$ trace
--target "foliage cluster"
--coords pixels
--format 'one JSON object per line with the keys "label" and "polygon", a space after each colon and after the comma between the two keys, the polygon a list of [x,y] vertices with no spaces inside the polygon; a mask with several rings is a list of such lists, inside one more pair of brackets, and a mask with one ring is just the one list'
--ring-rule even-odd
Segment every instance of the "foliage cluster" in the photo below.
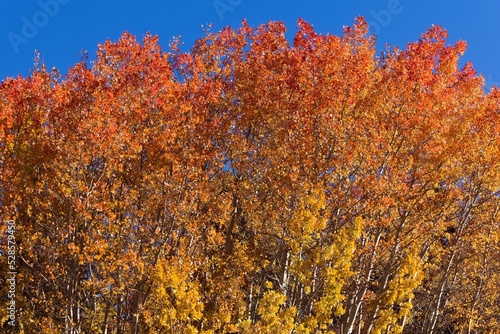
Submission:
{"label": "foliage cluster", "polygon": [[[284,24],[272,22],[253,29],[244,22],[238,30],[228,28],[198,40],[190,52],[180,52],[174,42],[168,52],[162,51],[155,37],[147,35],[141,44],[126,32],[118,42],[103,42],[91,67],[84,61],[73,66],[64,78],[40,64],[28,78],[7,78],[0,86],[0,219],[17,221],[17,303],[19,326],[24,333],[482,333],[500,333],[500,254],[499,227],[500,89],[484,90],[484,80],[469,63],[460,68],[457,61],[465,49],[464,41],[448,46],[444,29],[433,27],[404,49],[393,48],[376,57],[375,41],[361,17],[340,36],[320,35],[301,19],[293,43],[286,40]],[[2,225],[1,276],[6,276],[5,229]],[[7,284],[1,283],[0,294],[7,294]],[[1,307],[0,318],[5,323],[6,309]]]}

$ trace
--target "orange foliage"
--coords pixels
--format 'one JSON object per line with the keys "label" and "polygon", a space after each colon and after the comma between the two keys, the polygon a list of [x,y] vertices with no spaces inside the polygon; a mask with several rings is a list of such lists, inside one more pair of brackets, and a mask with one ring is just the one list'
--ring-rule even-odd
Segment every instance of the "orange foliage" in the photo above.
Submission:
{"label": "orange foliage", "polygon": [[[96,60],[90,68],[84,61],[75,65],[64,78],[39,64],[28,78],[7,78],[0,87],[0,218],[16,221],[18,327],[26,333],[395,333],[500,332],[500,245],[499,233],[500,139],[499,115],[500,89],[484,90],[484,79],[475,73],[471,64],[457,66],[466,43],[446,44],[446,30],[434,26],[404,49],[388,49],[377,57],[374,38],[361,17],[340,36],[321,35],[302,19],[292,44],[285,37],[285,25],[273,22],[252,29],[245,21],[238,30],[227,28],[198,40],[190,52],[162,51],[156,37],[147,34],[141,44],[127,32],[118,41],[99,44]],[[6,227],[2,224],[2,278],[6,277]],[[6,307],[1,307],[0,318],[6,323]],[[7,295],[6,283],[0,292]]]}

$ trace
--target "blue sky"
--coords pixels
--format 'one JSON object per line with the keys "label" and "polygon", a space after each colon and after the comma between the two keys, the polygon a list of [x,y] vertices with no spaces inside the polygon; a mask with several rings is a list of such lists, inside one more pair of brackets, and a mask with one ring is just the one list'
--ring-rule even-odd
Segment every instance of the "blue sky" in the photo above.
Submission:
{"label": "blue sky", "polygon": [[195,40],[203,36],[202,25],[213,24],[213,31],[228,25],[238,28],[245,17],[252,26],[272,20],[284,21],[292,38],[298,17],[302,17],[312,24],[319,33],[340,34],[344,25],[352,25],[354,17],[361,15],[370,23],[372,32],[377,33],[378,49],[383,49],[386,44],[404,47],[407,42],[414,41],[432,24],[439,24],[448,30],[450,44],[460,39],[468,41],[468,49],[461,62],[472,61],[477,71],[485,76],[488,86],[500,83],[500,0],[467,1],[463,0],[448,1],[406,0],[287,0],[188,0],[184,1],[152,0],[137,1],[127,0],[116,1],[98,0],[0,0],[0,79],[19,75],[28,76],[33,65],[34,50],[38,50],[48,68],[56,67],[63,73],[80,59],[81,50],[87,50],[91,59],[95,56],[97,44],[108,39],[117,40],[124,31],[129,31],[141,39],[147,31],[159,36],[161,44],[166,50],[172,37],[181,35],[184,50],[189,50]]}

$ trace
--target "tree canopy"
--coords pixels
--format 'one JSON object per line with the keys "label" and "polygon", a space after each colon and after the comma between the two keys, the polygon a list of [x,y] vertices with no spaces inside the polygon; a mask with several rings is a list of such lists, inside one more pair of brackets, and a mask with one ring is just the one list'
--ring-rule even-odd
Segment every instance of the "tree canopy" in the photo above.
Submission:
{"label": "tree canopy", "polygon": [[[0,87],[0,219],[16,221],[17,260],[16,292],[17,326],[25,333],[403,333],[500,333],[500,163],[500,89],[484,90],[484,78],[476,73],[470,63],[458,66],[466,42],[447,45],[447,31],[435,25],[404,49],[389,48],[379,55],[364,19],[359,18],[339,36],[319,34],[301,19],[293,42],[286,39],[284,23],[272,22],[253,28],[244,21],[240,28],[207,33],[187,52],[181,52],[174,41],[169,51],[162,51],[156,36],[146,35],[141,43],[127,32],[116,42],[107,41],[99,46],[95,62],[82,61],[71,68],[65,77],[38,64],[29,77],[5,78]],[[2,252],[0,296],[7,295],[6,224],[1,225]],[[3,328],[8,330],[6,306],[0,310]]]}

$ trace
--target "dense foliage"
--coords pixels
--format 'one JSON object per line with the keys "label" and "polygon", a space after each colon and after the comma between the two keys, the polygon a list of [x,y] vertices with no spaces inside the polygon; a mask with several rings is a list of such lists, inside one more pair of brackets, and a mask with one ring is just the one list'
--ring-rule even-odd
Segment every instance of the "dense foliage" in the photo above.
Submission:
{"label": "dense foliage", "polygon": [[[484,81],[468,63],[460,69],[458,59],[465,50],[465,42],[448,46],[444,29],[433,27],[404,49],[388,49],[379,56],[365,22],[360,18],[340,36],[320,35],[301,19],[292,44],[285,37],[285,25],[273,22],[255,28],[225,29],[198,40],[190,52],[181,52],[174,42],[168,52],[162,51],[155,37],[147,35],[141,44],[126,32],[117,43],[108,41],[99,46],[95,63],[78,62],[65,77],[38,65],[29,77],[7,78],[0,87],[0,219],[16,221],[17,259],[16,310],[19,329],[26,333],[500,333],[500,254],[499,227],[500,151],[500,89],[484,90]],[[1,225],[1,295],[7,295],[7,225]],[[2,306],[0,317],[8,330],[6,307]]]}

